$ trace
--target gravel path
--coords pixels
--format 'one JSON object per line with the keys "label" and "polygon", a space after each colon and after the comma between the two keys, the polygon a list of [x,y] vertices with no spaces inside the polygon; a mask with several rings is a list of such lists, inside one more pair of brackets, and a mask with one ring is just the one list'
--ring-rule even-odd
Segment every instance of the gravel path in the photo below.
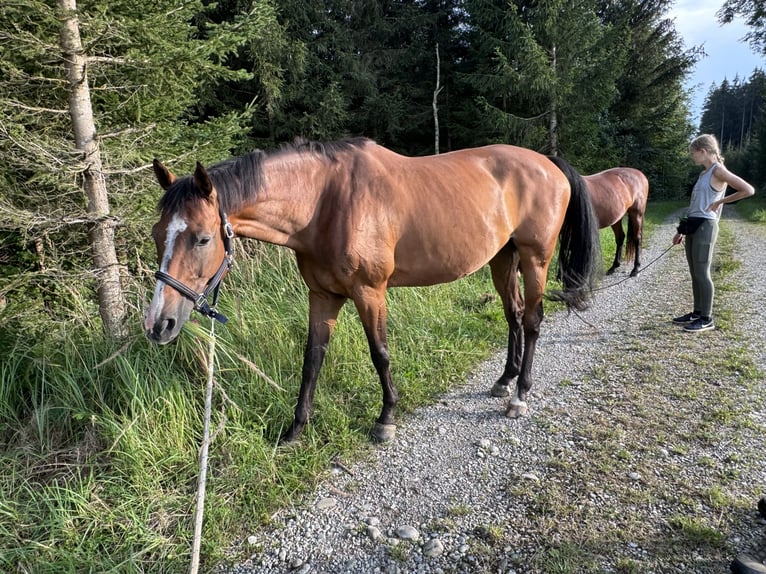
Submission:
{"label": "gravel path", "polygon": [[[766,419],[762,403],[745,413],[752,425],[722,425],[719,434],[691,452],[675,447],[666,426],[676,418],[672,401],[695,387],[673,387],[672,372],[685,381],[686,369],[704,368],[704,355],[747,347],[757,368],[766,369],[766,253],[763,229],[738,219],[728,210],[722,225],[735,234],[735,256],[743,265],[728,278],[737,288],[717,290],[716,313],[727,309],[732,320],[710,333],[688,334],[669,323],[670,317],[690,311],[690,286],[682,246],[667,252],[676,222],[658,227],[643,255],[644,268],[637,278],[627,280],[628,265],[604,280],[588,311],[578,314],[559,313],[544,320],[534,366],[535,383],[529,402],[530,416],[517,421],[504,418],[504,400],[490,397],[488,392],[504,363],[504,351],[479,366],[469,378],[435,404],[399,421],[395,442],[374,448],[369,460],[351,465],[338,464],[312,496],[276,516],[271,526],[242,541],[237,551],[251,559],[230,568],[229,573],[324,573],[571,572],[552,569],[558,550],[576,553],[578,546],[600,545],[590,572],[726,572],[733,553],[757,543],[762,534],[750,509],[766,484],[765,459],[758,444]],[[667,556],[663,544],[687,523],[678,515],[715,525],[725,536],[712,550],[703,541],[691,555]],[[735,402],[751,400],[746,391],[737,396],[736,371],[705,383],[700,399],[730,384]],[[707,496],[689,498],[679,489],[677,506],[672,499],[679,482],[705,485]],[[717,492],[729,502],[716,505],[705,499]],[[667,383],[669,392],[652,392],[654,378],[662,391]],[[636,502],[628,508],[618,508],[632,497]],[[722,487],[714,478],[728,473]],[[663,488],[671,490],[662,498],[655,494]]]}

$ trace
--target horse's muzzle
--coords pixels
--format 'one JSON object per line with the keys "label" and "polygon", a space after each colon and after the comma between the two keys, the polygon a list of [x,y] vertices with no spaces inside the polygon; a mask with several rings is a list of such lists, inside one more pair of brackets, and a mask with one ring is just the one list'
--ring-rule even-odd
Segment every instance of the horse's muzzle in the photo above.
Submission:
{"label": "horse's muzzle", "polygon": [[175,318],[159,318],[152,324],[145,324],[145,334],[148,339],[155,344],[164,345],[173,342],[177,337],[180,332],[180,326]]}

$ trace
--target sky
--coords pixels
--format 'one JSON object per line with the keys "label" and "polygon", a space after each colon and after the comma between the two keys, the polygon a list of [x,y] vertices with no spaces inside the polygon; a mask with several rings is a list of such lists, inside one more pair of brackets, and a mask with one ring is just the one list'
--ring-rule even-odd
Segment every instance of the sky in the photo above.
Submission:
{"label": "sky", "polygon": [[686,85],[692,92],[692,111],[694,123],[698,125],[705,97],[713,83],[720,85],[725,78],[732,82],[737,75],[741,79],[746,81],[755,68],[766,69],[766,59],[754,53],[746,42],[741,40],[748,30],[741,18],[725,25],[719,24],[715,14],[723,4],[724,0],[677,0],[667,16],[675,20],[676,29],[683,39],[686,49],[703,44],[707,55],[698,62]]}

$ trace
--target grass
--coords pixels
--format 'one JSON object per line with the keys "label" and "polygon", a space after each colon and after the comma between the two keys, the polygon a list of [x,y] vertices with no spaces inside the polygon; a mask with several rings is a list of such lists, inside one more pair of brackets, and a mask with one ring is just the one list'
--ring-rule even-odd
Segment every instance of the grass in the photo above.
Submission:
{"label": "grass", "polygon": [[[204,362],[208,322],[189,323],[178,343],[160,348],[150,345],[141,335],[137,310],[130,344],[118,349],[101,339],[91,310],[61,327],[33,325],[37,337],[30,337],[28,318],[7,321],[0,343],[0,570],[11,572],[176,572],[186,570],[192,532],[205,375]],[[351,305],[342,311],[317,388],[315,412],[298,446],[280,447],[277,440],[292,418],[299,383],[308,309],[305,288],[289,251],[251,243],[238,249],[236,268],[227,280],[220,308],[231,319],[225,328],[217,328],[216,386],[212,426],[216,434],[210,453],[203,551],[203,570],[222,560],[221,549],[249,530],[270,522],[274,513],[321,480],[333,460],[351,460],[364,456],[370,447],[369,433],[381,407],[380,391],[359,320]],[[481,360],[505,345],[507,330],[487,269],[467,279],[431,288],[390,290],[389,297],[389,334],[393,371],[401,399],[397,411],[400,415],[436,399]],[[544,572],[572,572],[591,561],[588,549],[575,544],[548,547],[537,558]],[[645,237],[682,203],[649,204]],[[617,459],[595,451],[593,464],[605,472],[631,457],[632,449],[619,447]],[[583,430],[592,435],[593,443],[613,444],[625,435],[594,423]],[[754,376],[745,356],[723,356],[727,369]],[[611,230],[602,230],[604,269],[610,264],[615,250]],[[734,406],[722,404],[710,421],[743,419]],[[503,538],[498,527],[486,524],[486,543]],[[147,298],[142,286],[134,286],[138,310]],[[534,496],[542,512],[557,501]],[[707,497],[718,500],[725,495],[709,487]],[[693,536],[706,538],[705,525],[698,525]],[[466,510],[456,505],[451,511],[456,517]],[[701,425],[700,437],[714,433]],[[687,445],[677,443],[669,448],[683,451]],[[623,570],[635,571],[627,558]],[[692,531],[695,524],[677,526]]]}

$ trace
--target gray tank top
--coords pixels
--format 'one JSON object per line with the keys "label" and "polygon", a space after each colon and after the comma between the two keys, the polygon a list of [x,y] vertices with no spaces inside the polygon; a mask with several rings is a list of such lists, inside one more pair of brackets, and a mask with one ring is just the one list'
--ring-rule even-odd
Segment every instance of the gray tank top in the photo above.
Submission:
{"label": "gray tank top", "polygon": [[724,197],[727,185],[725,183],[723,190],[719,191],[712,186],[711,180],[714,172],[720,164],[716,162],[706,171],[701,173],[693,188],[691,198],[690,205],[687,214],[688,217],[695,217],[719,220],[722,210],[722,205],[714,212],[709,212],[705,210],[710,204]]}

